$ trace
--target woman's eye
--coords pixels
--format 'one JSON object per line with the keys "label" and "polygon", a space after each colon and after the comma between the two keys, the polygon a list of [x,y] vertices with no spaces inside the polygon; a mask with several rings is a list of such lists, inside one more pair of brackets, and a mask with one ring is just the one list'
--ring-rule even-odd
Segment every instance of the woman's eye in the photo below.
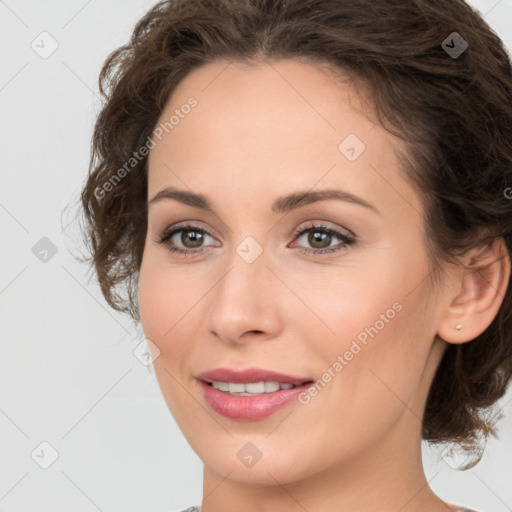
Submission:
{"label": "woman's eye", "polygon": [[[321,225],[317,226],[313,224],[305,228],[301,228],[294,233],[297,239],[303,238],[310,247],[299,246],[304,252],[316,254],[336,252],[345,249],[356,242],[355,237],[341,232],[333,228]],[[208,237],[214,239],[206,230],[197,226],[187,225],[166,230],[155,242],[165,245],[170,252],[184,254],[196,254],[203,251],[206,248],[203,244],[208,241]],[[337,238],[339,242],[332,244]]]}
{"label": "woman's eye", "polygon": [[[302,228],[296,231],[295,236],[299,239],[305,236],[305,241],[309,244],[311,248],[301,246],[305,252],[317,254],[337,252],[345,249],[349,246],[355,244],[356,240],[354,236],[343,233],[333,228],[321,225],[317,226],[313,224],[306,228]],[[336,239],[341,240],[342,241],[331,245]]]}
{"label": "woman's eye", "polygon": [[179,227],[167,230],[157,239],[157,243],[164,244],[169,251],[185,254],[193,253],[197,253],[203,250],[202,244],[204,243],[206,237],[214,238],[203,229],[197,226],[189,225]]}

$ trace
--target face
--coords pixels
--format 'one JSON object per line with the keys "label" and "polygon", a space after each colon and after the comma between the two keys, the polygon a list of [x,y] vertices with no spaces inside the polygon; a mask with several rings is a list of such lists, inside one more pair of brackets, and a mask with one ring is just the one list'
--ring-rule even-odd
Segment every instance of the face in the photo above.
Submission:
{"label": "face", "polygon": [[[173,93],[157,125],[168,122],[149,154],[148,201],[165,189],[203,195],[212,208],[173,196],[153,201],[148,209],[148,230],[139,278],[139,303],[143,333],[160,351],[153,365],[168,407],[190,444],[211,471],[240,482],[287,483],[327,473],[332,468],[382,458],[389,461],[420,445],[422,413],[427,393],[445,344],[435,334],[444,299],[428,291],[429,262],[425,248],[422,203],[400,169],[395,151],[399,143],[371,118],[360,100],[356,86],[337,80],[323,68],[293,60],[279,60],[251,66],[218,61],[191,72]],[[299,378],[300,388],[285,389],[256,396],[233,396],[202,382],[198,375],[219,367],[241,371],[257,368]],[[318,193],[338,190],[338,198],[316,197],[285,200],[289,195]],[[245,381],[279,381],[275,376],[245,376]],[[209,380],[237,382],[236,377],[217,378]]]}

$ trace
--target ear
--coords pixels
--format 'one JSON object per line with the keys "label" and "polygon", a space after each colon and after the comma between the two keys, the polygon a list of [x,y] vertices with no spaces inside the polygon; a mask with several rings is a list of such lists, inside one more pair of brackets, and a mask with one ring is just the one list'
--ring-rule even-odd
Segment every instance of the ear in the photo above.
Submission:
{"label": "ear", "polygon": [[[463,263],[467,266],[459,274],[458,283],[454,286],[451,300],[440,322],[437,333],[446,342],[456,344],[467,342],[474,339],[485,331],[492,322],[497,314],[505,296],[511,272],[511,264],[505,241],[501,238],[470,250],[464,258]],[[457,329],[458,324],[461,328]]]}

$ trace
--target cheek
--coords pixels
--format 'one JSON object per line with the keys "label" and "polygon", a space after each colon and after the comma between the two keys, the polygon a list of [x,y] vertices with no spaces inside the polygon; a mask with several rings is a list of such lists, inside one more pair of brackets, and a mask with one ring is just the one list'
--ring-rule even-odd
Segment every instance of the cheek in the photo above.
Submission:
{"label": "cheek", "polygon": [[186,357],[186,350],[187,344],[179,341],[187,339],[180,330],[186,325],[186,311],[191,308],[187,304],[195,302],[187,297],[193,293],[189,287],[181,287],[178,271],[164,271],[165,267],[149,252],[144,255],[139,274],[138,287],[138,295],[140,318],[145,337],[153,342],[158,348],[160,352],[154,363],[155,372],[160,381],[163,376],[164,368],[181,380],[176,369]]}
{"label": "cheek", "polygon": [[185,313],[184,307],[192,300],[193,290],[191,286],[187,286],[187,281],[179,267],[171,267],[165,260],[165,249],[146,247],[139,274],[138,285],[138,296],[141,321],[146,337],[163,340],[171,336],[173,331],[173,327]]}
{"label": "cheek", "polygon": [[404,287],[404,283],[413,281],[413,277],[404,275],[403,270],[390,264],[381,273],[377,265],[372,272],[355,268],[330,268],[324,273],[304,273],[294,278],[294,289],[300,297],[304,297],[310,312],[298,307],[295,316],[307,317],[310,333],[314,336],[313,324],[320,339],[315,347],[332,356],[334,350],[349,349],[351,341],[357,339],[362,344],[391,331],[394,324],[399,323],[404,303],[410,299],[405,297],[410,290]]}
{"label": "cheek", "polygon": [[166,250],[150,248],[144,255],[139,274],[138,289],[140,317],[145,337],[152,341],[159,349],[159,356],[153,361],[154,369],[162,391],[172,413],[179,417],[183,405],[189,406],[190,398],[187,393],[183,393],[183,387],[188,387],[194,382],[190,375],[198,368],[194,364],[203,357],[202,347],[198,345],[198,340],[204,339],[204,320],[206,313],[205,306],[208,302],[207,292],[213,287],[218,276],[212,276],[212,271],[208,267],[202,268],[202,274],[192,265],[169,264]]}
{"label": "cheek", "polygon": [[[355,268],[329,272],[329,279],[315,279],[316,286],[311,286],[311,277],[302,277],[301,293],[307,297],[309,307],[317,314],[320,322],[309,315],[311,323],[308,329],[315,344],[311,348],[313,359],[318,355],[317,371],[335,373],[337,383],[332,386],[332,393],[343,393],[344,399],[354,402],[354,396],[376,396],[392,398],[393,391],[407,400],[418,386],[435,331],[428,326],[435,323],[429,315],[425,297],[425,281],[428,265],[422,254],[415,253],[419,256],[414,260],[395,254],[386,259],[375,260],[370,270],[359,271]],[[321,334],[314,334],[313,323]],[[375,397],[369,401],[375,404]],[[326,380],[330,376],[324,373]]]}
{"label": "cheek", "polygon": [[187,416],[190,412],[191,407],[189,395],[183,392],[183,388],[189,385],[184,374],[184,363],[189,360],[191,347],[190,336],[185,334],[183,330],[190,326],[188,316],[193,315],[194,309],[187,313],[198,300],[193,297],[194,293],[187,285],[182,287],[179,270],[168,271],[156,255],[146,252],[139,273],[138,289],[139,305],[141,323],[145,337],[153,342],[159,348],[159,354],[153,363],[154,371],[164,398],[170,411],[175,419],[181,424],[187,421]]}

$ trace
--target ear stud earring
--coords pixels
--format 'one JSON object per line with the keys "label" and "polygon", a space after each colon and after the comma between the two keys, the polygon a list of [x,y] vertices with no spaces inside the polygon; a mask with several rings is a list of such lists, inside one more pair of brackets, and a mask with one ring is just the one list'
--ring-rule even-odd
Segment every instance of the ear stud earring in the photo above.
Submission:
{"label": "ear stud earring", "polygon": [[458,324],[454,327],[458,330],[460,330],[462,327],[462,325],[460,324]]}

